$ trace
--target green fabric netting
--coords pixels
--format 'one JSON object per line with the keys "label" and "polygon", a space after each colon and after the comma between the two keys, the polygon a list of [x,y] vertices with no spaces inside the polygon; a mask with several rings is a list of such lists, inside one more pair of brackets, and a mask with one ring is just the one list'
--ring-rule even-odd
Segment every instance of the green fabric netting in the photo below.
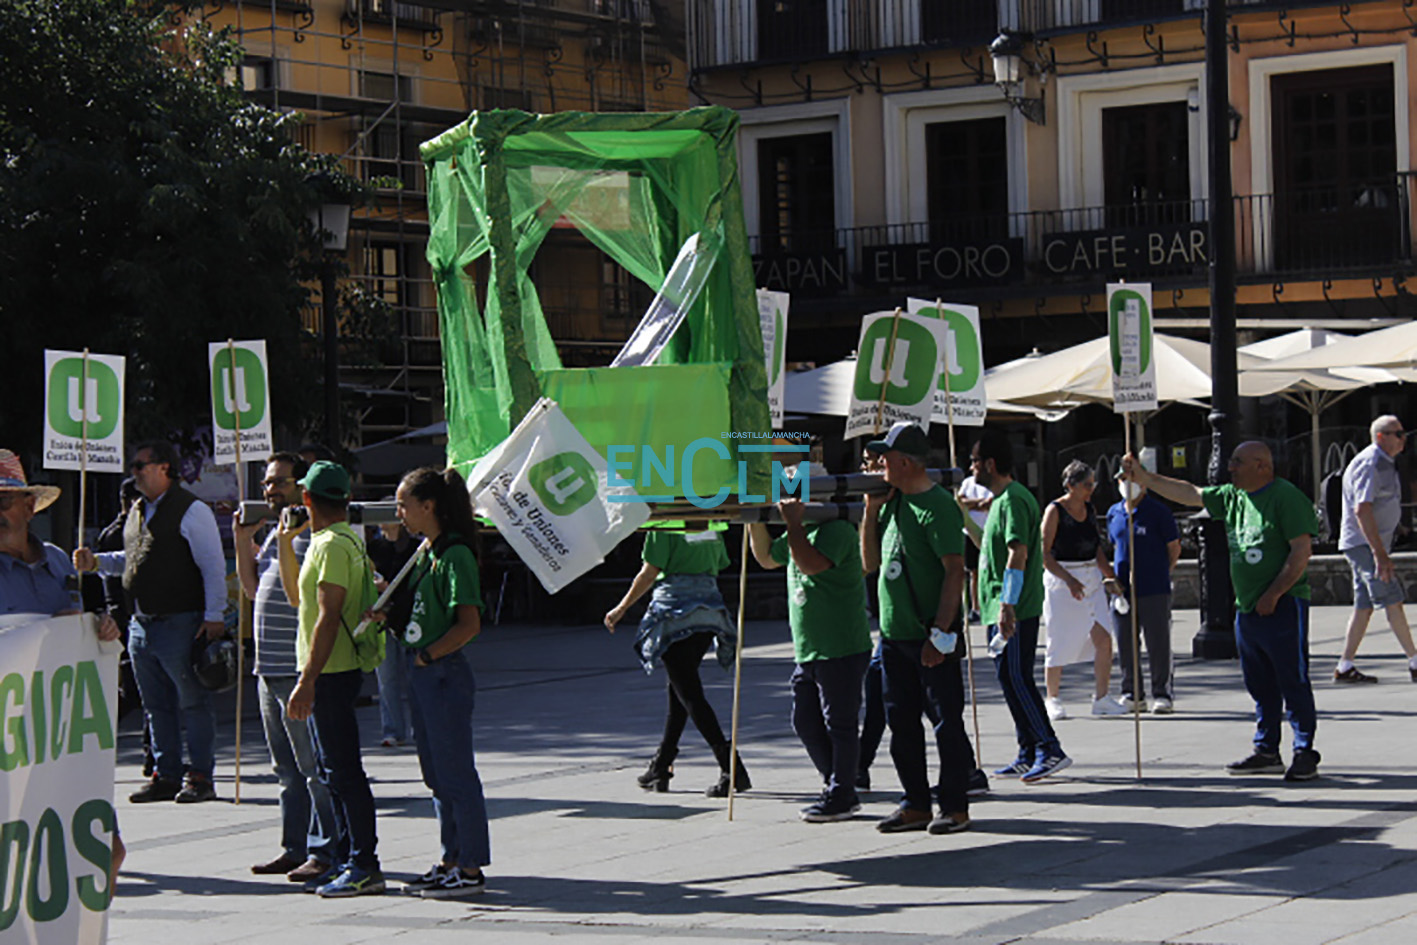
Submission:
{"label": "green fabric netting", "polygon": [[[427,254],[437,291],[443,351],[450,464],[467,465],[495,447],[540,396],[552,396],[598,451],[620,443],[680,455],[697,438],[721,439],[725,433],[767,433],[766,377],[736,162],[737,115],[727,109],[709,106],[676,113],[535,115],[515,110],[475,112],[467,120],[422,145],[421,154],[428,169],[430,232]],[[657,290],[685,239],[703,230],[724,244],[706,286],[656,365],[650,368],[563,369],[528,269],[552,226],[565,219],[632,275]],[[725,485],[738,492],[738,455],[725,463],[703,450],[694,466],[694,487],[702,495]],[[761,491],[767,480],[767,456],[747,453],[746,491]],[[486,307],[479,308],[472,264],[489,255]],[[641,491],[665,492],[658,481]]]}

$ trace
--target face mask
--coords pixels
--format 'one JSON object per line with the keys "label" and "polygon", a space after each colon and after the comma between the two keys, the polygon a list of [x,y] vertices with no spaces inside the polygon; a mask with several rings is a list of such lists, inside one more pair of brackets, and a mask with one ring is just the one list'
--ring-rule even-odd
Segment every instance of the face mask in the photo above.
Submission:
{"label": "face mask", "polygon": [[1143,493],[1143,488],[1134,482],[1128,481],[1121,483],[1124,498],[1128,501],[1133,501],[1141,497]]}

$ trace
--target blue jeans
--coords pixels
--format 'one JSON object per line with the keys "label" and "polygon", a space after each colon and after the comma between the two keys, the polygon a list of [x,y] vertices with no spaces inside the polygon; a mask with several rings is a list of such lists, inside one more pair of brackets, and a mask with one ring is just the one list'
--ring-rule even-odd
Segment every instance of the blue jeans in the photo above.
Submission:
{"label": "blue jeans", "polygon": [[1254,738],[1255,750],[1271,754],[1278,753],[1281,736],[1281,719],[1287,706],[1287,718],[1293,730],[1295,750],[1312,749],[1317,725],[1316,708],[1308,671],[1309,602],[1287,594],[1282,596],[1273,614],[1267,617],[1254,613],[1237,613],[1235,626],[1237,646],[1244,684],[1256,703],[1257,728]]}
{"label": "blue jeans", "polygon": [[335,860],[338,865],[353,865],[368,871],[379,870],[374,800],[361,759],[359,733],[355,709],[362,682],[362,674],[356,670],[322,674],[316,679],[313,721],[322,781],[331,792],[337,817],[342,816],[344,829],[337,847]]}
{"label": "blue jeans", "polygon": [[309,721],[297,721],[286,715],[286,706],[298,679],[293,676],[260,676],[258,680],[258,692],[263,728],[271,756],[273,769],[280,785],[279,802],[282,824],[282,846],[286,854],[303,859],[308,855],[333,865],[340,831],[330,791],[321,781],[315,743]]}
{"label": "blue jeans", "polygon": [[[1019,749],[1017,758],[1032,764],[1050,756],[1062,754],[1060,743],[1047,716],[1043,700],[1035,682],[1035,669],[1039,630],[1039,617],[1016,621],[1016,633],[1006,644],[1002,653],[994,658],[996,674],[1014,722]],[[991,626],[988,633],[991,640],[999,632],[997,626]]]}
{"label": "blue jeans", "polygon": [[164,779],[181,780],[184,773],[182,757],[182,734],[185,727],[190,773],[211,779],[214,769],[215,718],[210,692],[199,684],[192,670],[192,643],[201,628],[203,613],[188,612],[158,617],[134,616],[130,619],[128,647],[135,676],[150,728],[156,775]]}
{"label": "blue jeans", "polygon": [[940,760],[940,771],[935,795],[944,811],[952,813],[968,811],[967,786],[974,767],[973,752],[963,725],[964,693],[960,660],[948,660],[934,667],[924,667],[919,655],[924,641],[899,641],[884,639],[882,649],[886,716],[891,730],[890,753],[904,791],[904,806],[927,812],[932,811],[932,793],[929,787],[925,743],[921,719],[926,713],[931,718]]}
{"label": "blue jeans", "polygon": [[475,702],[475,679],[464,648],[425,667],[414,664],[412,650],[401,653],[409,662],[410,703],[418,754],[424,780],[433,794],[433,808],[439,823],[443,862],[473,873],[490,862],[489,828],[482,785],[475,764],[472,719]]}
{"label": "blue jeans", "polygon": [[379,702],[382,738],[405,742],[411,737],[411,721],[406,713],[409,709],[408,674],[409,665],[404,650],[392,637],[388,642],[385,660],[375,669],[379,688]]}
{"label": "blue jeans", "polygon": [[864,716],[861,723],[859,760],[858,767],[860,772],[867,772],[874,761],[886,727],[883,691],[884,682],[881,661],[883,655],[879,639],[871,655],[864,678]]}
{"label": "blue jeans", "polygon": [[793,727],[825,784],[829,799],[854,803],[856,799],[855,783],[859,751],[858,717],[862,698],[862,682],[870,656],[866,651],[858,654],[797,664],[791,679],[793,698]]}

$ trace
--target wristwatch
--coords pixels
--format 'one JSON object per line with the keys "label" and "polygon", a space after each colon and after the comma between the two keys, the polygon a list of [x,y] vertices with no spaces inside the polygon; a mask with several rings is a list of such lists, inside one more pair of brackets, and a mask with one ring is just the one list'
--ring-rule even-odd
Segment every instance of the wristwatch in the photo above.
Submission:
{"label": "wristwatch", "polygon": [[430,666],[435,660],[430,657],[428,648],[422,648],[416,651],[415,660],[416,665],[424,667]]}

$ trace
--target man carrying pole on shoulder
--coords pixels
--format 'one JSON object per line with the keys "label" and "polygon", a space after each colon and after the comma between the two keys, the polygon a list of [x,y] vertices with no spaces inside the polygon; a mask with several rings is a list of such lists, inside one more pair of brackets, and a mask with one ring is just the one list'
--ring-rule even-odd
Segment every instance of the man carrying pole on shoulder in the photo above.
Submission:
{"label": "man carrying pole on shoulder", "polygon": [[[1311,500],[1289,481],[1275,476],[1271,451],[1263,442],[1247,441],[1237,446],[1229,461],[1230,484],[1200,488],[1189,482],[1148,472],[1131,453],[1123,459],[1124,477],[1172,501],[1192,507],[1203,506],[1212,517],[1225,523],[1230,551],[1230,573],[1237,604],[1235,633],[1244,684],[1256,703],[1257,726],[1251,755],[1226,767],[1231,775],[1284,774],[1288,782],[1316,779],[1320,754],[1313,748],[1317,721],[1315,704],[1308,671],[1309,589],[1306,571],[1318,525]],[[1294,757],[1286,772],[1279,752],[1282,716],[1286,708],[1294,734]]]}
{"label": "man carrying pole on shoulder", "polygon": [[[963,516],[952,496],[932,481],[926,469],[930,442],[919,426],[900,421],[881,439],[868,444],[867,449],[883,458],[889,492],[867,495],[860,535],[864,571],[879,571],[880,620],[886,713],[891,733],[891,752],[905,795],[897,810],[877,824],[878,831],[889,833],[926,829],[938,835],[969,828],[968,788],[975,761],[964,723],[964,687],[962,673]],[[935,736],[940,756],[940,772],[935,794],[942,813],[933,819],[921,717],[932,709]]]}

